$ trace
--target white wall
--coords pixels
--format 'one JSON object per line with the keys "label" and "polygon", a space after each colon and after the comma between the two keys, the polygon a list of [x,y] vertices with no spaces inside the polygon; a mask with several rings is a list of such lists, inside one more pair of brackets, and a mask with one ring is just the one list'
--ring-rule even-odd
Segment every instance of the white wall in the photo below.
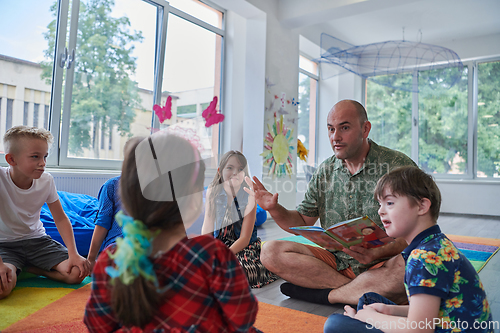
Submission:
{"label": "white wall", "polygon": [[[264,136],[268,131],[268,124],[273,124],[274,120],[274,113],[271,107],[272,103],[276,103],[275,94],[281,98],[284,93],[287,100],[298,99],[299,34],[282,26],[277,17],[278,13],[277,1],[271,1],[253,0],[252,3],[266,11],[267,15],[266,70],[266,77],[274,86],[267,88],[265,94],[265,104],[268,108],[264,115],[264,135],[260,136],[261,145],[263,145]],[[293,131],[292,138],[293,136],[292,144],[294,148],[291,153],[293,168],[293,175],[281,177],[268,176],[266,169],[262,179],[265,186],[273,193],[279,193],[279,203],[288,209],[295,209],[296,185],[296,163],[297,159],[296,150],[297,124],[291,122],[291,119],[298,117],[298,112],[290,104],[285,104],[285,108],[288,113],[284,115],[284,122],[287,127]],[[273,109],[276,110],[276,104]]]}
{"label": "white wall", "polygon": [[441,212],[448,213],[470,214],[483,215],[500,216],[500,206],[499,202],[500,194],[500,185],[498,182],[474,181],[463,182],[438,180],[437,183],[442,195],[442,201]]}
{"label": "white wall", "polygon": [[226,118],[224,122],[221,144],[221,154],[232,149],[240,150],[247,157],[250,174],[262,178],[262,152],[262,141],[255,139],[263,137],[264,129],[262,125],[264,121],[264,106],[266,46],[266,13],[245,1],[241,0],[217,0],[213,1],[227,10],[226,21],[225,56],[225,68],[223,100]]}
{"label": "white wall", "polygon": [[472,58],[496,55],[500,55],[500,34],[491,35],[467,39],[447,41],[444,41],[438,45],[440,45],[451,49],[457,53],[462,60],[466,60]]}
{"label": "white wall", "polygon": [[[271,104],[275,94],[286,94],[287,99],[298,98],[298,74],[299,38],[298,33],[283,27],[277,19],[277,0],[266,1],[258,0],[247,1],[241,0],[215,0],[214,2],[227,10],[226,67],[225,85],[226,89],[224,99],[227,117],[224,124],[222,152],[232,149],[242,149],[249,162],[251,174],[258,176],[271,192],[279,192],[279,203],[290,209],[295,208],[295,173],[290,177],[274,178],[263,173],[263,157],[259,155],[264,151],[263,140],[268,131],[267,124],[274,121],[273,112],[265,112],[267,106]],[[285,115],[285,122],[288,127],[294,129],[294,142],[296,142],[296,124],[290,121],[294,117],[293,110],[289,108],[289,115]],[[275,85],[271,88],[266,87],[266,78]],[[294,167],[296,163],[296,149],[292,153]]]}

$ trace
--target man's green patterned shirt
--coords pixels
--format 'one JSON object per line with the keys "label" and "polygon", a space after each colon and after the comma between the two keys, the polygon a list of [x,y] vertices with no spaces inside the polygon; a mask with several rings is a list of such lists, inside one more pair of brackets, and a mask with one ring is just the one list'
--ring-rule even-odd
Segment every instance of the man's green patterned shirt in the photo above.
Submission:
{"label": "man's green patterned shirt", "polygon": [[[404,166],[413,166],[417,165],[409,157],[402,153],[379,145],[369,139],[370,149],[362,167],[353,176],[341,160],[333,156],[327,159],[317,168],[310,181],[303,201],[297,208],[298,212],[309,217],[319,217],[321,225],[325,229],[333,225],[347,220],[366,215],[370,217],[374,222],[383,228],[378,212],[378,204],[373,195],[377,181],[385,174],[397,167]],[[361,267],[360,263],[342,251],[334,253],[337,258],[337,270],[343,270],[350,265],[357,276],[368,267]]]}

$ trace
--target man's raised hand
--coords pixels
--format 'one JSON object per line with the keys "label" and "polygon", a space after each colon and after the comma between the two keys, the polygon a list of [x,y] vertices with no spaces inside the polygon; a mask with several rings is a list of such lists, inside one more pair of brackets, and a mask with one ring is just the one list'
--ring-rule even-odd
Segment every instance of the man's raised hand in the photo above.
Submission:
{"label": "man's raised hand", "polygon": [[245,191],[251,195],[255,196],[255,199],[258,205],[263,209],[267,211],[272,210],[277,207],[278,201],[278,193],[272,194],[268,191],[266,189],[263,184],[259,181],[257,177],[253,176],[253,182],[246,176],[246,180],[250,187],[250,189],[245,188]]}

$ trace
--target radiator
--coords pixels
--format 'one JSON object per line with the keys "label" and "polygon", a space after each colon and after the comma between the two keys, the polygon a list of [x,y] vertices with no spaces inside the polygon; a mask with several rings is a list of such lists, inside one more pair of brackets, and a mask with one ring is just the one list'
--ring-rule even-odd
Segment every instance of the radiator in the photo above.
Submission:
{"label": "radiator", "polygon": [[58,191],[62,191],[74,193],[86,194],[95,197],[97,197],[99,191],[101,186],[109,179],[117,176],[120,174],[99,174],[91,173],[87,174],[81,173],[66,173],[50,172],[54,179],[56,187]]}

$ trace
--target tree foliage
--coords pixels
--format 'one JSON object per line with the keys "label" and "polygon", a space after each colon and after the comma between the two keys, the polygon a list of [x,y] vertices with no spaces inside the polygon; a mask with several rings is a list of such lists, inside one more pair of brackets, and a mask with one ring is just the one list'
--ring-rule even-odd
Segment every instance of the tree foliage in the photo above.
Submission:
{"label": "tree foliage", "polygon": [[419,93],[418,97],[419,119],[419,165],[426,171],[444,174],[452,172],[462,174],[467,172],[468,144],[468,95],[467,91],[468,81],[467,71],[465,67],[461,79],[451,88],[443,83],[442,76],[450,73],[430,71],[419,72]]}
{"label": "tree foliage", "polygon": [[477,148],[478,154],[478,172],[483,172],[487,177],[500,174],[500,62],[491,62],[487,63],[478,64],[478,144]]}
{"label": "tree foliage", "polygon": [[[445,85],[442,75],[452,75],[444,71],[433,71],[419,72],[418,112],[419,116],[418,122],[419,166],[430,173],[467,173],[468,149],[469,124],[468,117],[468,91],[467,68],[465,68],[461,78],[452,88]],[[372,126],[370,136],[375,142],[403,152],[410,156],[411,152],[412,110],[412,93],[387,87],[368,81],[366,106]],[[478,173],[491,177],[498,176],[500,165],[500,105],[500,62],[479,64],[479,105],[477,150],[478,154]],[[404,77],[399,77],[398,80],[412,80],[412,73]]]}
{"label": "tree foliage", "polygon": [[[93,149],[95,158],[99,158],[99,136],[107,134],[114,126],[122,136],[130,135],[130,126],[135,117],[134,108],[140,108],[141,101],[138,92],[137,82],[133,81],[131,77],[136,72],[136,58],[131,55],[134,50],[134,42],[141,42],[143,38],[141,32],[130,31],[130,20],[126,17],[115,18],[111,16],[114,0],[90,0],[80,3],[76,51],[75,72],[72,94],[69,146],[70,153],[76,155],[82,154],[84,148]],[[48,42],[47,55],[54,50],[56,21],[54,19],[48,26],[48,32],[44,35]],[[44,65],[44,78],[51,78],[52,63]],[[51,9],[56,17],[57,6],[53,5]]]}
{"label": "tree foliage", "polygon": [[[378,144],[400,151],[410,156],[411,152],[411,126],[412,104],[411,93],[407,91],[399,90],[377,84],[367,80],[367,90],[366,107],[369,119],[372,124],[372,128],[370,132],[370,138]],[[399,76],[398,80],[412,81],[411,74],[406,76]]]}

